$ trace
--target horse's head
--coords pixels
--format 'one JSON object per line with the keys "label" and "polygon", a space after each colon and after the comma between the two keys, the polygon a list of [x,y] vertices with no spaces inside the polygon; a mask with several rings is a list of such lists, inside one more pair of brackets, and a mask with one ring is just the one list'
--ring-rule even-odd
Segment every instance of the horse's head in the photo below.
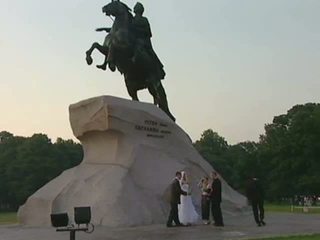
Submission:
{"label": "horse's head", "polygon": [[111,3],[110,3],[106,5],[102,8],[102,12],[106,14],[108,16],[112,16],[116,17],[128,13],[126,14],[131,14],[131,9],[125,4],[121,2],[119,1],[121,0],[112,0]]}

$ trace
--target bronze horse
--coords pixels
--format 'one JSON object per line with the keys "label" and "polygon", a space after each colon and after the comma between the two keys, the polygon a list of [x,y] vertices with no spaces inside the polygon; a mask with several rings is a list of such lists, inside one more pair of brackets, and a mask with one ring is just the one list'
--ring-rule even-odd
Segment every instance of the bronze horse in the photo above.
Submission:
{"label": "bronze horse", "polygon": [[[134,53],[134,43],[135,41],[131,26],[133,18],[130,8],[126,5],[118,0],[112,0],[112,2],[103,7],[102,10],[107,16],[113,16],[115,17],[112,29],[102,28],[96,31],[103,30],[110,31],[103,45],[96,42],[92,44],[91,48],[86,53],[86,60],[89,66],[93,61],[91,54],[95,48],[105,55],[106,59],[110,59],[110,55],[112,54],[112,63],[116,66],[111,66],[109,62],[109,68],[113,71],[115,71],[115,67],[123,74],[128,93],[133,100],[139,101],[136,91],[147,88],[154,100],[154,104],[158,105],[174,122],[175,120],[174,116],[169,111],[167,99],[165,91],[160,80],[165,76],[160,74],[161,70],[164,73],[163,69],[159,69],[159,65],[155,63],[155,61],[150,54],[145,53],[135,61],[132,61]],[[105,70],[105,64],[101,65],[96,66]]]}

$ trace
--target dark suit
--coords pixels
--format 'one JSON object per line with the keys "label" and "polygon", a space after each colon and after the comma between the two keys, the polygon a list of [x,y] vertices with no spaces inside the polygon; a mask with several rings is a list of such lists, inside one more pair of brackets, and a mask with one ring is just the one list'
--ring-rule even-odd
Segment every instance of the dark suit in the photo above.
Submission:
{"label": "dark suit", "polygon": [[178,215],[178,204],[180,204],[180,196],[183,195],[187,195],[187,193],[181,189],[180,183],[178,179],[174,179],[174,180],[171,184],[170,189],[171,187],[171,193],[170,200],[171,208],[169,216],[167,223],[167,226],[171,226],[172,225],[172,221],[174,221],[176,225],[181,225]]}
{"label": "dark suit", "polygon": [[254,215],[254,218],[257,224],[260,225],[261,223],[265,223],[263,222],[264,218],[264,195],[263,190],[260,183],[258,179],[250,179],[248,182],[246,191],[247,193],[247,197],[252,206],[253,211]]}
{"label": "dark suit", "polygon": [[214,179],[212,184],[211,199],[211,205],[212,215],[216,226],[224,226],[221,208],[222,194],[222,190],[221,183],[220,179],[216,178],[217,179]]}

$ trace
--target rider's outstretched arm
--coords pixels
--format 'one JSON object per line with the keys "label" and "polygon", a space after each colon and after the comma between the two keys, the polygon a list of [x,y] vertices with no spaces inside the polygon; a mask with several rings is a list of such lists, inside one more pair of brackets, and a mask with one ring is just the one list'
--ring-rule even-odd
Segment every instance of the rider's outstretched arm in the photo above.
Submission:
{"label": "rider's outstretched arm", "polygon": [[97,28],[96,30],[97,32],[106,31],[108,34],[111,30],[111,28]]}

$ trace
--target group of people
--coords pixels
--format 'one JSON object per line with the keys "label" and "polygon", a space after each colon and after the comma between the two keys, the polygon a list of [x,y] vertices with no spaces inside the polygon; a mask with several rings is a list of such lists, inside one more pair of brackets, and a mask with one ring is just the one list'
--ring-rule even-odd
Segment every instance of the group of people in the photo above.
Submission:
{"label": "group of people", "polygon": [[[171,196],[170,200],[171,208],[167,223],[167,227],[172,227],[174,222],[176,227],[183,226],[188,226],[194,224],[198,222],[200,217],[197,213],[193,204],[191,196],[192,190],[186,173],[177,171],[174,181],[170,185]],[[212,172],[211,176],[212,178],[210,181],[208,177],[203,178],[199,184],[202,192],[202,198],[201,202],[202,208],[202,219],[205,224],[210,224],[210,208],[215,227],[216,226],[224,227],[222,212],[221,209],[221,199],[222,201],[221,193],[222,189],[220,180],[217,172]]]}
{"label": "group of people", "polygon": [[[171,192],[170,202],[171,208],[167,223],[167,227],[171,227],[176,226],[176,227],[187,226],[198,223],[200,217],[196,211],[191,197],[192,189],[186,173],[178,171],[170,186],[170,194]],[[210,212],[211,212],[214,225],[220,227],[224,226],[223,218],[221,209],[222,195],[222,188],[221,181],[217,172],[211,172],[211,178],[207,177],[202,178],[198,185],[201,190],[201,216],[203,224],[210,225]],[[264,221],[264,206],[263,190],[258,179],[253,177],[248,180],[246,190],[248,200],[252,207],[254,218],[258,226],[263,226],[267,224]]]}

